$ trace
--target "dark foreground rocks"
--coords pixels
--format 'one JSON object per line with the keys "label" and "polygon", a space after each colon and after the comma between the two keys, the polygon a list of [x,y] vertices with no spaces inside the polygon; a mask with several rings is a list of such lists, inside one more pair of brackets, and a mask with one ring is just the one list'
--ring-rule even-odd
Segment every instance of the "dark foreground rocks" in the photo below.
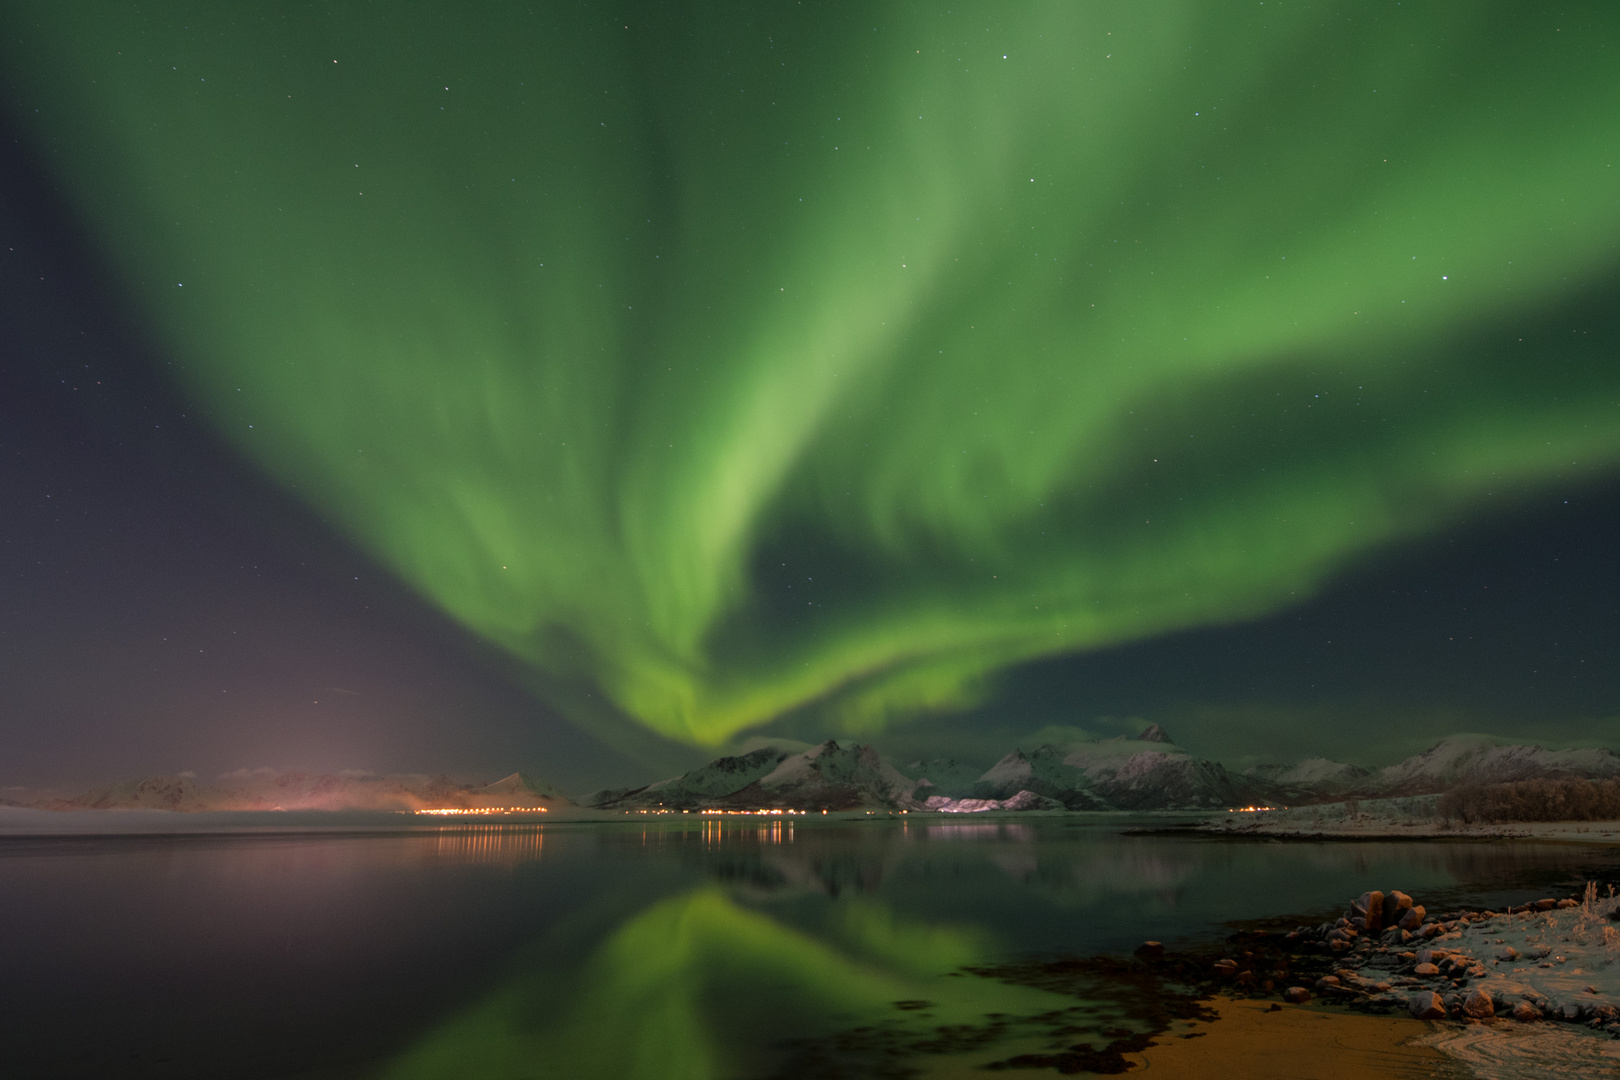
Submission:
{"label": "dark foreground rocks", "polygon": [[1208,982],[1218,992],[1253,997],[1276,996],[1296,1004],[1315,998],[1363,1011],[1400,1013],[1431,1020],[1581,1023],[1620,1038],[1620,1008],[1614,997],[1620,986],[1620,933],[1609,924],[1620,917],[1620,898],[1611,890],[1605,898],[1590,884],[1583,898],[1546,898],[1498,911],[1457,910],[1433,914],[1402,890],[1363,892],[1339,918],[1286,933],[1233,935],[1222,955],[1206,958]]}

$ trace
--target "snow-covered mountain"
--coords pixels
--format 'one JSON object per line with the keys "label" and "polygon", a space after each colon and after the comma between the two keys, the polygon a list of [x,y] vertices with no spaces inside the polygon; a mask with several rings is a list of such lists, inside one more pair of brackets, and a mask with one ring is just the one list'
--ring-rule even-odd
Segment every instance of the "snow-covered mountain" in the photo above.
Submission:
{"label": "snow-covered mountain", "polygon": [[972,788],[972,797],[982,800],[1004,800],[1012,798],[1020,791],[1027,791],[1057,801],[1070,810],[1110,809],[1087,790],[1083,770],[1067,763],[1065,750],[1050,744],[1045,744],[1028,753],[1015,749],[982,774]]}
{"label": "snow-covered mountain", "polygon": [[724,804],[736,809],[779,808],[840,810],[873,808],[906,809],[918,806],[913,794],[917,784],[884,760],[872,746],[855,744],[845,747],[831,740],[804,752],[785,758],[770,774],[725,798]]}
{"label": "snow-covered mountain", "polygon": [[[830,741],[805,749],[803,743],[771,742],[645,787],[598,792],[579,801],[604,810],[794,809],[815,810],[950,808],[959,812],[970,809],[1189,810],[1261,804],[1288,805],[1442,793],[1462,785],[1544,778],[1620,778],[1620,756],[1603,747],[1556,751],[1474,735],[1450,736],[1423,753],[1377,771],[1318,757],[1291,764],[1258,765],[1238,774],[1176,746],[1157,724],[1137,736],[1014,750],[983,772],[948,758],[915,761],[902,772],[868,746]],[[549,810],[575,805],[552,785],[515,773],[489,784],[461,784],[439,774],[285,773],[264,769],[227,774],[206,785],[189,773],[113,783],[68,799],[37,800],[33,806],[54,809],[157,809],[177,811],[471,809],[517,807]]]}
{"label": "snow-covered mountain", "polygon": [[1176,746],[1157,724],[1138,735],[1073,744],[1063,747],[1045,744],[1030,752],[1014,751],[981,776],[972,793],[976,798],[1007,799],[1023,790],[1054,799],[1070,809],[1155,810],[1235,806],[1252,801],[1259,785],[1230,773],[1220,764],[1197,757]]}
{"label": "snow-covered mountain", "polygon": [[1464,784],[1486,784],[1540,778],[1612,778],[1620,775],[1620,757],[1604,747],[1553,751],[1536,746],[1506,744],[1485,735],[1458,735],[1443,740],[1427,751],[1381,770],[1376,777],[1377,794],[1385,796],[1413,795],[1440,792]]}
{"label": "snow-covered mountain", "polygon": [[768,746],[740,755],[723,757],[680,776],[630,791],[597,793],[589,804],[601,809],[774,809],[837,810],[871,808],[909,808],[917,804],[912,794],[918,783],[895,769],[871,747],[854,744],[845,747],[832,740],[797,754],[782,746]]}
{"label": "snow-covered mountain", "polygon": [[584,797],[586,804],[600,809],[665,809],[688,810],[715,806],[718,800],[730,795],[771,774],[786,759],[794,755],[789,750],[776,746],[767,746],[743,754],[722,757],[681,775],[638,788],[608,790]]}
{"label": "snow-covered mountain", "polygon": [[918,798],[943,797],[957,799],[969,796],[983,772],[981,768],[960,763],[953,758],[936,758],[915,761],[899,770],[918,784]]}
{"label": "snow-covered mountain", "polygon": [[1293,765],[1260,765],[1245,771],[1244,776],[1261,786],[1268,802],[1293,805],[1340,800],[1346,798],[1387,798],[1438,794],[1468,784],[1489,784],[1540,778],[1580,778],[1597,779],[1620,777],[1620,757],[1604,747],[1554,751],[1533,745],[1511,744],[1490,736],[1465,734],[1448,737],[1422,753],[1375,771],[1323,758],[1311,758]]}

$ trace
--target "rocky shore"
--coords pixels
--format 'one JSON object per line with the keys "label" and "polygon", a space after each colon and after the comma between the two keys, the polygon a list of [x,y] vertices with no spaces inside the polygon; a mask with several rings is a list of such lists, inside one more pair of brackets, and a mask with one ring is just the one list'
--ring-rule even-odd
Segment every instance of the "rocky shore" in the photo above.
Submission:
{"label": "rocky shore", "polygon": [[[1578,1022],[1620,1038],[1620,971],[1615,966],[1620,957],[1620,901],[1612,891],[1600,896],[1594,883],[1582,898],[1547,899],[1502,911],[1454,911],[1431,916],[1402,891],[1363,893],[1340,919],[1314,927],[1300,927],[1284,940],[1339,958],[1335,970],[1316,979],[1312,988],[1319,995],[1402,1008],[1419,1019],[1550,1021]],[[1286,991],[1296,997],[1309,992],[1301,986]]]}
{"label": "rocky shore", "polygon": [[1260,1002],[1272,998],[1271,1011],[1290,1005],[1327,1006],[1434,1022],[1424,1042],[1465,1063],[1481,1077],[1519,1075],[1519,1066],[1543,1061],[1548,1067],[1537,1075],[1585,1075],[1593,1065],[1620,1069],[1620,895],[1590,883],[1582,896],[1542,899],[1505,909],[1432,912],[1401,890],[1364,892],[1336,919],[1286,932],[1241,932],[1230,937],[1218,955],[1169,954],[1155,941],[1138,948],[1137,957],[1162,978],[1196,984],[1212,997]]}

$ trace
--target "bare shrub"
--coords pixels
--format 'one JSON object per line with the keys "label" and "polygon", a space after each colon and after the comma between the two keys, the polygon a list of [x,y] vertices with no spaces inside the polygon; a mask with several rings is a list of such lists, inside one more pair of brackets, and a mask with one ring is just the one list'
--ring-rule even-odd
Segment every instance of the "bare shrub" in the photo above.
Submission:
{"label": "bare shrub", "polygon": [[1442,817],[1455,817],[1466,823],[1594,821],[1620,819],[1620,780],[1538,779],[1487,785],[1462,785],[1444,794],[1437,807]]}

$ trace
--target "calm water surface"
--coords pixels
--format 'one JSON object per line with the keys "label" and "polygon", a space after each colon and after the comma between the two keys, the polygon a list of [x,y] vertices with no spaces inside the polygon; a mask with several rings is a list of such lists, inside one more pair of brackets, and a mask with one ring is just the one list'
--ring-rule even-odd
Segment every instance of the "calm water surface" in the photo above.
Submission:
{"label": "calm water surface", "polygon": [[[1068,954],[1127,953],[1145,938],[1190,942],[1224,936],[1238,921],[1323,919],[1365,888],[1402,888],[1431,905],[1520,901],[1620,875],[1617,849],[1540,843],[1420,842],[1289,844],[1123,833],[1120,820],[703,822],[457,828],[397,834],[0,839],[0,1036],[10,1077],[239,1077],[709,1078],[809,1075],[828,1066],[805,1047],[856,1046],[838,1065],[846,1076],[948,1076],[1021,1050],[1018,1018],[1068,1009],[1082,1031],[1122,1023],[1106,987],[1076,998],[960,973],[962,968]],[[862,1041],[849,1033],[984,1032],[987,1014],[1002,1017],[999,1040]]]}

